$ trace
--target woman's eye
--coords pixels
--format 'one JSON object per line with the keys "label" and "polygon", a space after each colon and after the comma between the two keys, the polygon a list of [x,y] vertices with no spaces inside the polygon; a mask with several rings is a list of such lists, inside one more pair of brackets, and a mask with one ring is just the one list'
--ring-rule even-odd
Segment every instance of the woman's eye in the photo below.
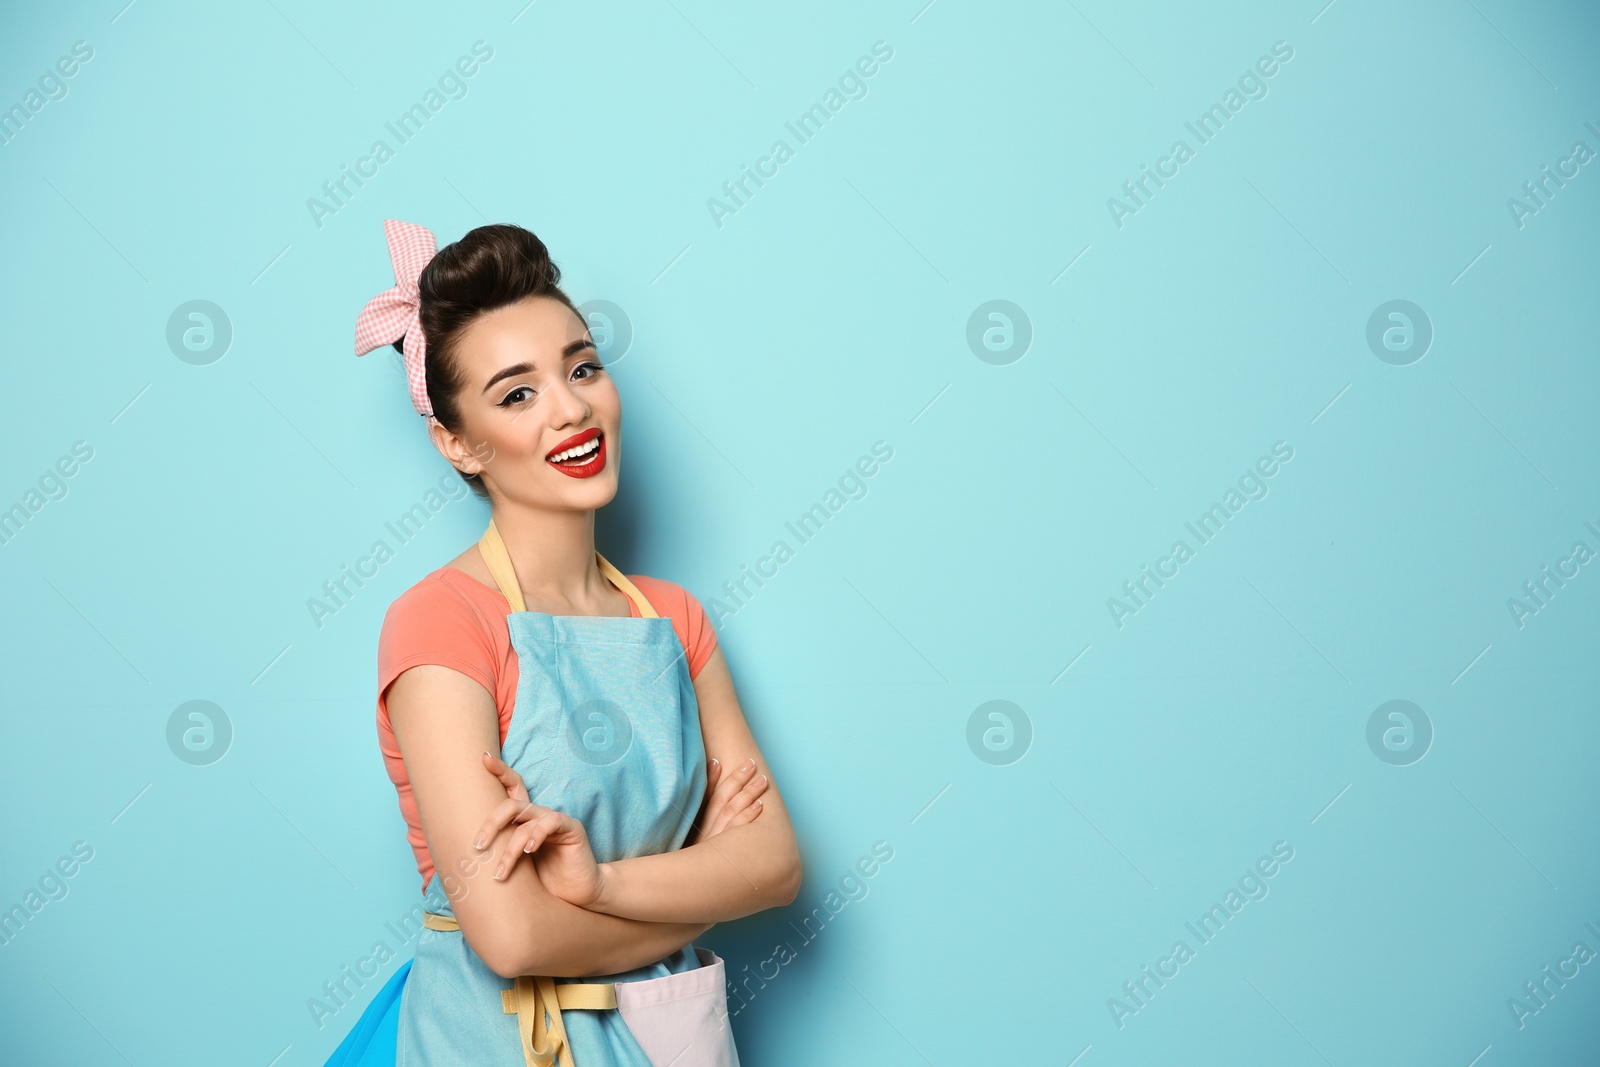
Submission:
{"label": "woman's eye", "polygon": [[602,369],[601,365],[593,361],[585,361],[574,368],[574,375],[583,378],[591,377]]}
{"label": "woman's eye", "polygon": [[497,406],[508,407],[520,403],[526,398],[523,394],[531,396],[533,392],[529,386],[519,386],[508,394]]}

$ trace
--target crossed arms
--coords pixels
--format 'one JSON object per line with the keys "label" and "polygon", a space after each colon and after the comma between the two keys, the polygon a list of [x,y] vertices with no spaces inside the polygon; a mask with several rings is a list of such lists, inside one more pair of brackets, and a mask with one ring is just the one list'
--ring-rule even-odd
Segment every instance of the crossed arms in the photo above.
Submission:
{"label": "crossed arms", "polygon": [[[499,750],[498,716],[491,696],[476,680],[442,665],[420,665],[399,674],[388,690],[387,709],[412,785],[427,845],[467,943],[499,975],[589,976],[617,973],[653,962],[690,943],[716,923],[790,903],[798,892],[802,872],[792,824],[738,703],[720,646],[694,680],[707,759],[723,767],[686,847],[670,852],[596,865],[580,825],[568,815],[529,804],[518,777],[490,756]],[[486,847],[473,847],[480,834]]]}

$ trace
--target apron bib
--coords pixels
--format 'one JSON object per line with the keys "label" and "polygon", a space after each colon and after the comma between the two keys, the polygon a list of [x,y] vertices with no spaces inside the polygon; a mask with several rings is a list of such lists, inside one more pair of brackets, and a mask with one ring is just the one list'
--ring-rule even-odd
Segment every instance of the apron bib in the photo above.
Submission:
{"label": "apron bib", "polygon": [[[596,861],[607,862],[676,850],[686,841],[705,790],[706,766],[698,709],[684,651],[669,620],[661,618],[629,580],[597,554],[600,572],[632,601],[642,618],[555,616],[527,610],[506,548],[492,520],[479,545],[496,583],[512,607],[507,622],[519,667],[519,682],[501,758],[522,777],[531,800],[567,814],[584,824]],[[723,960],[707,949],[688,945],[655,963],[612,975],[581,978],[525,976],[509,981],[491,971],[465,941],[437,873],[425,893],[426,919],[408,975],[391,978],[400,999],[376,997],[329,1065],[394,1064],[398,1067],[550,1067],[739,1067],[727,1014]],[[375,1034],[368,1049],[351,1046],[359,1034]],[[394,1033],[393,1057],[382,1046],[384,1033]]]}

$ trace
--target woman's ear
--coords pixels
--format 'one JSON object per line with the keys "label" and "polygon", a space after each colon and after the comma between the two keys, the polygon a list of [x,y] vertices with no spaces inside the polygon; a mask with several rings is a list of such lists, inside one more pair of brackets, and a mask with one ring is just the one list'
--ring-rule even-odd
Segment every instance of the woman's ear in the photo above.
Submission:
{"label": "woman's ear", "polygon": [[[435,419],[429,427],[430,436],[437,450],[461,473],[471,475],[480,474],[487,459],[492,457],[492,447],[485,442],[477,452],[470,448],[464,438],[450,430]],[[485,451],[489,452],[489,458],[478,454]]]}

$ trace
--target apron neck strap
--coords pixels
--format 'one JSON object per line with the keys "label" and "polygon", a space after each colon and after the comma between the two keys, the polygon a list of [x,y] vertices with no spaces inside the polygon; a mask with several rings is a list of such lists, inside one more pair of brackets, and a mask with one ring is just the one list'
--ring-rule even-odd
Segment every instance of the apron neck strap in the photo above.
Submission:
{"label": "apron neck strap", "polygon": [[[514,612],[526,611],[525,602],[507,549],[492,519],[479,543],[479,549],[492,576]],[[597,552],[596,559],[601,575],[627,596],[642,618],[659,618],[659,614],[632,582]]]}
{"label": "apron neck strap", "polygon": [[631,581],[597,552],[596,557],[601,574],[629,598],[642,618],[660,618],[659,614],[647,599]]}

